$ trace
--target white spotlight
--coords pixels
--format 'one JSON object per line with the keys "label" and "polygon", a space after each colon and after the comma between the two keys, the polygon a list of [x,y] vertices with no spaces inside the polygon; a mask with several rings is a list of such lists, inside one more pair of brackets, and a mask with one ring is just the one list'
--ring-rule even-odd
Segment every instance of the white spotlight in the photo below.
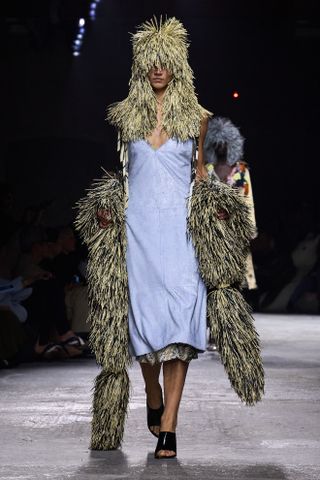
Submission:
{"label": "white spotlight", "polygon": [[85,19],[84,18],[80,18],[79,21],[79,27],[83,27],[85,24]]}

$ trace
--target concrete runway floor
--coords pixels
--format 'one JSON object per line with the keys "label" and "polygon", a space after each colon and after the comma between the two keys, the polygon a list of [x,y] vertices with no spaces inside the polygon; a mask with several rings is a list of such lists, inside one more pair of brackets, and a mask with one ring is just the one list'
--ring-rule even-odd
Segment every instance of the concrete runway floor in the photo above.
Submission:
{"label": "concrete runway floor", "polygon": [[151,479],[252,480],[320,480],[320,317],[256,315],[256,325],[262,339],[264,363],[266,371],[266,396],[256,407],[248,407],[240,403],[230,386],[216,353],[207,352],[191,363],[182,401],[177,435],[178,459],[158,461],[153,458],[155,439],[146,429],[145,398],[141,375],[136,362],[131,369],[132,394],[122,450],[107,452],[89,451],[91,391],[93,380],[99,370],[92,359],[74,360],[58,363],[25,364],[15,369],[0,372],[0,479],[5,480],[100,480],[115,479],[144,480]]}

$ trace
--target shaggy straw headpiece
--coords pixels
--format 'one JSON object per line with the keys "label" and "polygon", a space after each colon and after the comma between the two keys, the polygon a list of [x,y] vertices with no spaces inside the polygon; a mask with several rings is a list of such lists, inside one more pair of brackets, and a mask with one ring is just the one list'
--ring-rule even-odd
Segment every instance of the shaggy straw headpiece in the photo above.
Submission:
{"label": "shaggy straw headpiece", "polygon": [[244,139],[241,135],[239,129],[228,119],[221,117],[215,117],[209,121],[208,128],[205,140],[204,147],[206,159],[207,162],[217,164],[217,156],[215,150],[216,144],[227,144],[227,157],[226,161],[228,165],[232,166],[242,158],[243,154],[243,149]]}
{"label": "shaggy straw headpiece", "polygon": [[173,17],[164,21],[154,18],[140,25],[136,33],[132,35],[133,53],[132,75],[129,84],[129,93],[127,99],[109,106],[107,118],[119,131],[123,142],[147,138],[157,126],[157,104],[156,97],[148,78],[148,72],[154,67],[167,69],[173,76],[168,86],[164,97],[162,111],[162,127],[169,137],[184,141],[190,138],[197,138],[200,133],[201,120],[211,114],[199,105],[193,83],[193,73],[188,63],[188,49],[187,32],[180,21]]}

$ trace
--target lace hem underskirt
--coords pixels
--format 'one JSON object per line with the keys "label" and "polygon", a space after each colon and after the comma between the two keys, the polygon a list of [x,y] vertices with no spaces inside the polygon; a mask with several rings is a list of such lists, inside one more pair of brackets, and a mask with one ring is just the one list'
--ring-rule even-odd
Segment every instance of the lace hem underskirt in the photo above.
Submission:
{"label": "lace hem underskirt", "polygon": [[181,343],[173,343],[157,351],[138,356],[136,358],[137,361],[141,363],[147,363],[153,365],[176,359],[178,359],[188,363],[192,360],[198,358],[198,350],[190,345]]}

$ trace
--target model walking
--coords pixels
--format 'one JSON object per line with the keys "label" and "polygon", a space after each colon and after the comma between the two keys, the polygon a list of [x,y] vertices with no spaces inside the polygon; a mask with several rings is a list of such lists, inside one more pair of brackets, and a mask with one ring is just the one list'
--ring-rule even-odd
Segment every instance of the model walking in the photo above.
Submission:
{"label": "model walking", "polygon": [[[90,338],[98,363],[104,367],[96,382],[93,408],[92,449],[115,449],[121,442],[129,392],[129,383],[126,368],[134,355],[139,362],[145,383],[148,428],[158,439],[155,458],[171,458],[176,456],[177,448],[175,434],[179,407],[189,362],[206,349],[207,299],[206,285],[218,283],[221,291],[242,274],[242,250],[236,259],[228,261],[229,253],[220,246],[219,251],[208,242],[208,235],[213,236],[216,222],[220,231],[229,230],[226,244],[237,235],[241,246],[247,245],[251,230],[248,220],[239,227],[237,217],[245,218],[245,206],[230,187],[208,185],[203,156],[203,145],[209,113],[199,105],[193,86],[193,74],[187,60],[187,32],[178,20],[171,18],[162,23],[154,20],[143,24],[133,38],[133,64],[128,98],[109,107],[108,120],[118,129],[120,156],[123,166],[123,182],[112,178],[103,178],[80,204],[77,226],[89,247],[90,254],[89,269],[90,299],[92,325]],[[260,381],[254,388],[250,371],[248,377],[238,389],[250,404],[259,399],[262,386]],[[200,231],[206,223],[200,217],[209,211],[199,204],[208,200],[208,208],[212,209],[212,195],[216,200],[214,209],[209,214],[212,220],[205,234]],[[221,264],[216,256],[223,252],[229,274],[211,266]],[[251,328],[253,339],[252,352],[259,354],[255,333]],[[163,366],[163,391],[158,380]],[[221,336],[221,348],[224,349],[225,341]],[[225,294],[218,292],[215,301]],[[198,140],[198,155],[196,159],[196,144]],[[234,295],[231,288],[227,295]],[[204,260],[207,251],[210,257]]]}

